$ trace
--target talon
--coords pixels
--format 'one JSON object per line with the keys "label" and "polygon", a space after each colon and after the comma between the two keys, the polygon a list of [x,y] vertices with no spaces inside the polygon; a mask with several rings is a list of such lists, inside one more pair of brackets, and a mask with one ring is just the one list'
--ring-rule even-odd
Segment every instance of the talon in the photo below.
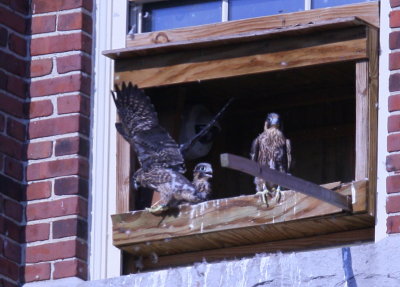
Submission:
{"label": "talon", "polygon": [[257,191],[256,195],[257,194],[260,194],[262,199],[263,203],[267,205],[267,207],[269,206],[268,201],[268,195],[270,192],[269,190],[265,188],[266,189],[264,189],[261,191]]}
{"label": "talon", "polygon": [[153,214],[160,214],[165,211],[168,210],[168,206],[164,205],[153,205],[153,206],[149,208],[145,208],[145,210]]}
{"label": "talon", "polygon": [[279,185],[276,190],[276,196],[275,194],[276,202],[278,203],[280,202],[282,195],[281,189]]}

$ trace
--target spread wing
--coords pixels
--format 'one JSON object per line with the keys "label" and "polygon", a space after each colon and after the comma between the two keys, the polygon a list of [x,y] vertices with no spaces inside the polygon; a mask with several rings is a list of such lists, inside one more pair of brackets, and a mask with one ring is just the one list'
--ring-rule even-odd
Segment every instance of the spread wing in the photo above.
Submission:
{"label": "spread wing", "polygon": [[121,89],[115,85],[115,90],[112,94],[121,122],[116,124],[116,128],[121,134],[133,147],[137,155],[139,161],[142,168],[146,170],[157,167],[169,168],[180,172],[184,172],[184,161],[178,145],[172,138],[164,128],[159,125],[157,114],[148,96],[140,89],[130,83],[127,85],[123,83]]}

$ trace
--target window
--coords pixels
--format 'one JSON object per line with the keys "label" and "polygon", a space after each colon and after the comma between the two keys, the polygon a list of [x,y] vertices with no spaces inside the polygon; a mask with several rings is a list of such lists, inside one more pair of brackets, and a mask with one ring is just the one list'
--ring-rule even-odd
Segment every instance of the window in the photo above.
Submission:
{"label": "window", "polygon": [[[157,31],[199,25],[235,20],[271,15],[288,13],[320,8],[324,8],[363,2],[370,2],[374,0],[257,0],[253,1],[243,0],[184,0],[177,0],[173,1],[132,1],[130,5],[130,16],[129,29],[132,33]],[[136,2],[142,3],[144,4],[136,4]]]}
{"label": "window", "polygon": [[[296,250],[373,239],[376,172],[376,122],[377,30],[376,26],[378,7],[377,2],[359,4],[349,9],[345,7],[330,8],[322,13],[317,10],[300,12],[284,16],[271,16],[195,27],[187,30],[155,32],[139,35],[127,42],[128,48],[106,52],[108,56],[115,59],[116,82],[133,81],[146,90],[158,110],[161,122],[178,139],[180,128],[179,114],[187,107],[203,104],[214,114],[231,95],[237,98],[221,122],[221,133],[216,137],[212,151],[201,160],[210,161],[215,168],[214,197],[219,200],[181,208],[179,217],[159,217],[139,212],[114,215],[114,244],[134,256],[143,256],[145,268],[156,268],[191,263],[204,257],[210,260],[277,250]],[[251,141],[261,130],[265,114],[271,110],[281,113],[285,123],[285,133],[291,139],[296,162],[292,174],[319,184],[328,184],[327,188],[338,188],[342,194],[353,195],[353,213],[344,213],[341,209],[291,191],[283,202],[269,208],[259,203],[250,176],[219,167],[219,154],[227,152],[247,157]],[[134,269],[126,256],[128,273]],[[153,252],[158,255],[158,263],[152,263]],[[157,37],[163,37],[168,41],[156,42]],[[337,181],[350,183],[340,187]],[[197,162],[191,161],[188,169]],[[229,198],[244,194],[248,196]]]}

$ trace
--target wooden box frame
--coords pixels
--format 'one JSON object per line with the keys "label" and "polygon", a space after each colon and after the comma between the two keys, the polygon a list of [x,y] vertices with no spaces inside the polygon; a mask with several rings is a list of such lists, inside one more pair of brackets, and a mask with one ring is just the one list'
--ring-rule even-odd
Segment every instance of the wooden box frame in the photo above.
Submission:
{"label": "wooden box frame", "polygon": [[[118,213],[125,213],[113,216],[113,238],[116,246],[136,256],[143,256],[145,268],[158,268],[191,263],[204,257],[208,260],[250,255],[257,252],[297,250],[373,239],[376,181],[378,53],[378,3],[366,3],[352,6],[351,10],[341,7],[250,19],[168,31],[147,33],[127,42],[128,48],[104,52],[105,56],[115,59],[115,84],[131,81],[143,88],[271,71],[346,61],[353,61],[356,66],[356,153],[355,182],[351,185],[340,188],[339,193],[356,195],[351,214],[312,198],[289,191],[282,204],[261,207],[257,196],[248,196],[226,199],[224,205],[214,202],[204,203],[193,206],[184,205],[180,207],[179,217],[160,217],[141,211],[129,213],[129,146],[122,138],[118,136],[118,184],[117,189]],[[274,207],[277,214],[287,214],[282,206],[289,206],[294,197],[299,197],[294,202],[303,202],[292,217],[269,215]],[[215,213],[222,217],[218,224],[211,222]],[[150,259],[153,253],[159,256],[156,264]],[[309,206],[320,206],[316,210],[310,212]]]}

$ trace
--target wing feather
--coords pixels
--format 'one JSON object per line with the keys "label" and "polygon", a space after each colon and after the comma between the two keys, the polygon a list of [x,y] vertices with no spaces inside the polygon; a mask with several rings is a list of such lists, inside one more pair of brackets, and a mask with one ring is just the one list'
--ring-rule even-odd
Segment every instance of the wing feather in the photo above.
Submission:
{"label": "wing feather", "polygon": [[251,146],[250,157],[251,160],[259,162],[258,161],[260,149],[259,137],[258,137],[254,139]]}
{"label": "wing feather", "polygon": [[117,127],[118,131],[132,144],[142,168],[146,170],[156,167],[170,168],[180,172],[185,172],[183,157],[179,149],[179,145],[172,138],[164,128],[159,125],[158,117],[154,107],[149,98],[144,92],[135,85],[123,83],[121,88],[115,85],[115,90],[112,94],[117,110],[121,120],[121,126]]}

